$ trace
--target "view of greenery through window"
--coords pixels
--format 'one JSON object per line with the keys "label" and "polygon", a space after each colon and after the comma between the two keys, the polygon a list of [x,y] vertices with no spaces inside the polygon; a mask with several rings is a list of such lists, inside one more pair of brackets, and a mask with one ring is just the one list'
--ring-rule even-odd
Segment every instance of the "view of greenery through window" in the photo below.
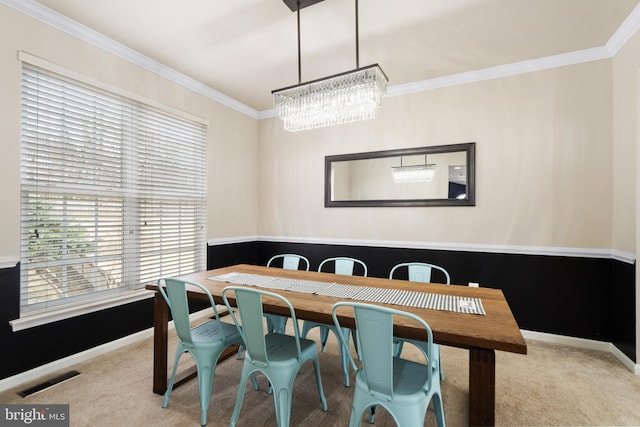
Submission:
{"label": "view of greenery through window", "polygon": [[[56,299],[62,296],[71,296],[91,292],[95,289],[108,289],[120,286],[122,262],[115,260],[108,262],[100,262],[97,257],[100,237],[96,226],[82,224],[81,220],[67,221],[60,215],[60,210],[53,207],[55,201],[51,199],[47,200],[40,197],[29,207],[28,256],[27,265],[35,266],[29,274],[30,280],[28,299],[30,304]],[[70,259],[74,263],[64,266]]]}

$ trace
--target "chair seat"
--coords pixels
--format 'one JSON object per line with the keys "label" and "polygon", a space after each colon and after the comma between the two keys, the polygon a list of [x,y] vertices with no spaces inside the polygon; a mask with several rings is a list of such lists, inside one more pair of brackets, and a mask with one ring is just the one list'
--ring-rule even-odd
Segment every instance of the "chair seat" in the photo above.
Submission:
{"label": "chair seat", "polygon": [[[427,343],[423,341],[420,341],[394,337],[394,342],[396,343],[395,356],[400,357],[402,347],[404,343],[410,343],[416,346],[422,348],[426,353],[427,349]],[[442,366],[440,362],[440,348],[438,343],[432,343],[433,352],[433,356],[437,361],[440,371],[439,370],[440,379],[444,381],[444,372]]]}
{"label": "chair seat", "polygon": [[427,371],[424,365],[409,360],[398,358],[394,358],[393,362],[394,382],[395,396],[408,395],[414,395],[421,388],[422,388],[427,380]]}
{"label": "chair seat", "polygon": [[[191,329],[193,343],[195,344],[204,346],[211,345],[220,345],[215,341],[219,341],[225,338],[227,344],[235,342],[240,343],[242,340],[235,325],[222,322],[218,322],[214,320],[210,320]],[[223,337],[220,333],[220,331],[215,324],[219,324],[222,331]]]}
{"label": "chair seat", "polygon": [[[265,336],[266,346],[268,354],[269,362],[275,364],[284,361],[288,362],[297,355],[295,340],[294,336],[285,335],[277,333],[270,333]],[[317,351],[315,341],[303,338],[299,338],[302,357],[305,360],[309,359]]]}

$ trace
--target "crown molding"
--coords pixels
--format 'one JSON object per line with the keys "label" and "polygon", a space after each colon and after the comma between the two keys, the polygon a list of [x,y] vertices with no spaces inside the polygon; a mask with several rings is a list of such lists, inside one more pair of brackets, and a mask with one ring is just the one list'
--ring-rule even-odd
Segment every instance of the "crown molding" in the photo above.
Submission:
{"label": "crown molding", "polygon": [[69,34],[136,65],[217,102],[255,119],[258,119],[258,112],[254,109],[195,80],[104,35],[32,0],[0,0],[1,3],[68,34]]}
{"label": "crown molding", "polygon": [[[95,46],[163,77],[173,82],[253,118],[259,120],[277,117],[275,109],[258,111],[191,78],[122,44],[63,15],[48,8],[33,0],[0,0],[0,4],[4,4]],[[571,52],[451,75],[388,87],[387,96],[399,96],[447,87],[493,79],[612,58],[640,28],[640,3],[624,21],[605,46]]]}
{"label": "crown molding", "polygon": [[618,52],[640,28],[640,4],[638,4],[629,15],[610,39],[605,46],[610,57],[615,56]]}
{"label": "crown molding", "polygon": [[603,47],[599,47],[529,60],[461,73],[389,87],[387,91],[388,97],[405,95],[447,87],[506,77],[583,63],[610,58],[607,49]]}
{"label": "crown molding", "polygon": [[[455,74],[441,77],[387,87],[387,97],[400,96],[454,86],[501,78],[573,65],[611,58],[610,47],[601,47],[593,48],[513,63]],[[275,109],[258,111],[258,120],[277,117]],[[636,25],[635,30],[640,26]]]}

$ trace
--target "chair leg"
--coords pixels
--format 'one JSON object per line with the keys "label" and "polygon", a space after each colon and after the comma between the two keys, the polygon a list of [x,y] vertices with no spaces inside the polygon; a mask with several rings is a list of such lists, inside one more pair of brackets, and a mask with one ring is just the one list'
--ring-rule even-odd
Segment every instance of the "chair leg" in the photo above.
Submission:
{"label": "chair leg", "polygon": [[439,369],[440,377],[440,381],[444,381],[444,373],[441,361],[440,354],[440,347],[437,343],[433,346],[434,350],[432,350],[436,353],[436,357],[438,360]]}
{"label": "chair leg", "polygon": [[[356,332],[354,329],[350,329],[349,331],[350,331],[352,338],[354,346],[354,347],[357,357],[358,360],[361,361],[361,359],[358,347]],[[348,339],[347,342],[349,342]]]}
{"label": "chair leg", "polygon": [[309,331],[315,327],[320,327],[320,332],[321,352],[325,352],[325,346],[328,338],[329,328],[323,325],[311,322],[305,321],[303,323],[303,327],[299,337],[303,338],[307,338]]}
{"label": "chair leg", "polygon": [[321,352],[325,352],[325,348],[327,340],[328,340],[329,328],[325,326],[320,326],[321,349]]}
{"label": "chair leg", "polygon": [[241,378],[237,394],[236,402],[229,426],[233,427],[236,425],[240,412],[242,405],[246,387],[246,384],[250,376],[255,381],[255,376],[253,372],[251,372],[251,366],[247,366],[246,359],[242,367]]}
{"label": "chair leg", "polygon": [[444,415],[443,404],[442,399],[440,393],[434,393],[432,398],[434,410],[436,416],[437,426],[440,427],[446,427]]}
{"label": "chair leg", "polygon": [[273,331],[277,333],[284,334],[286,329],[286,325],[288,318],[283,316],[279,316],[273,324]]}
{"label": "chair leg", "polygon": [[316,357],[313,361],[314,370],[315,374],[318,392],[321,400],[322,406],[323,411],[327,412],[328,408],[326,398],[324,392],[321,378],[319,361]]}
{"label": "chair leg", "polygon": [[320,351],[324,352],[324,347],[328,338],[329,330],[333,331],[338,341],[339,351],[344,378],[344,383],[346,387],[350,387],[349,372],[349,365],[347,352],[349,349],[343,346],[338,335],[341,332],[347,344],[349,341],[349,335],[352,331],[346,327],[339,331],[334,327],[332,328],[314,323],[308,322],[304,322],[302,331],[300,335],[302,338],[306,338],[309,331],[314,327],[319,327],[322,347]]}
{"label": "chair leg", "polygon": [[[348,353],[349,349],[342,345],[342,342],[339,337],[335,337],[338,339],[339,348],[339,352],[343,374],[345,387],[350,387],[349,370]],[[343,328],[339,331],[334,329],[334,333],[341,333],[348,344],[349,338],[350,330],[347,328]]]}
{"label": "chair leg", "polygon": [[349,423],[349,427],[359,427],[361,424],[361,415],[363,414],[359,414],[355,413],[357,412],[355,407],[352,403],[351,412]]}
{"label": "chair leg", "polygon": [[274,390],[274,402],[276,413],[276,419],[278,427],[289,427],[290,420],[291,406],[291,397],[290,392],[293,384],[291,384],[290,387],[279,387]]}
{"label": "chair leg", "polygon": [[207,412],[211,397],[211,393],[214,379],[215,367],[208,363],[198,368],[198,373],[199,395],[201,410],[201,425],[204,426],[207,424]]}
{"label": "chair leg", "polygon": [[403,342],[401,341],[395,341],[394,344],[394,356],[399,358],[403,348]]}
{"label": "chair leg", "polygon": [[162,407],[166,408],[168,405],[169,398],[173,388],[177,371],[178,363],[182,354],[184,353],[184,349],[178,343],[178,346],[174,360],[174,363],[171,376],[166,390],[164,396]]}

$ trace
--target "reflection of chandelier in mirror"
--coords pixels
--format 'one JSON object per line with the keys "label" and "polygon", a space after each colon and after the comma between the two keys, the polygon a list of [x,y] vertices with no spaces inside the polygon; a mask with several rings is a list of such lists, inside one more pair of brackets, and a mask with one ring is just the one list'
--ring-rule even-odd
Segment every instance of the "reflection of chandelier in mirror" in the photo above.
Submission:
{"label": "reflection of chandelier in mirror", "polygon": [[298,59],[298,85],[273,90],[275,109],[278,115],[284,122],[284,129],[291,131],[298,131],[375,118],[383,96],[385,95],[388,79],[379,65],[375,64],[363,67],[359,67],[358,10],[358,0],[355,0],[356,36],[356,69],[304,83],[301,82],[300,39],[300,9],[323,0],[283,0],[292,11],[297,11]]}
{"label": "reflection of chandelier in mirror", "polygon": [[425,153],[425,163],[423,164],[404,166],[402,164],[402,155],[400,158],[401,162],[401,166],[392,167],[391,170],[394,182],[398,183],[419,182],[429,182],[433,180],[436,170],[436,164],[426,164],[426,155]]}

